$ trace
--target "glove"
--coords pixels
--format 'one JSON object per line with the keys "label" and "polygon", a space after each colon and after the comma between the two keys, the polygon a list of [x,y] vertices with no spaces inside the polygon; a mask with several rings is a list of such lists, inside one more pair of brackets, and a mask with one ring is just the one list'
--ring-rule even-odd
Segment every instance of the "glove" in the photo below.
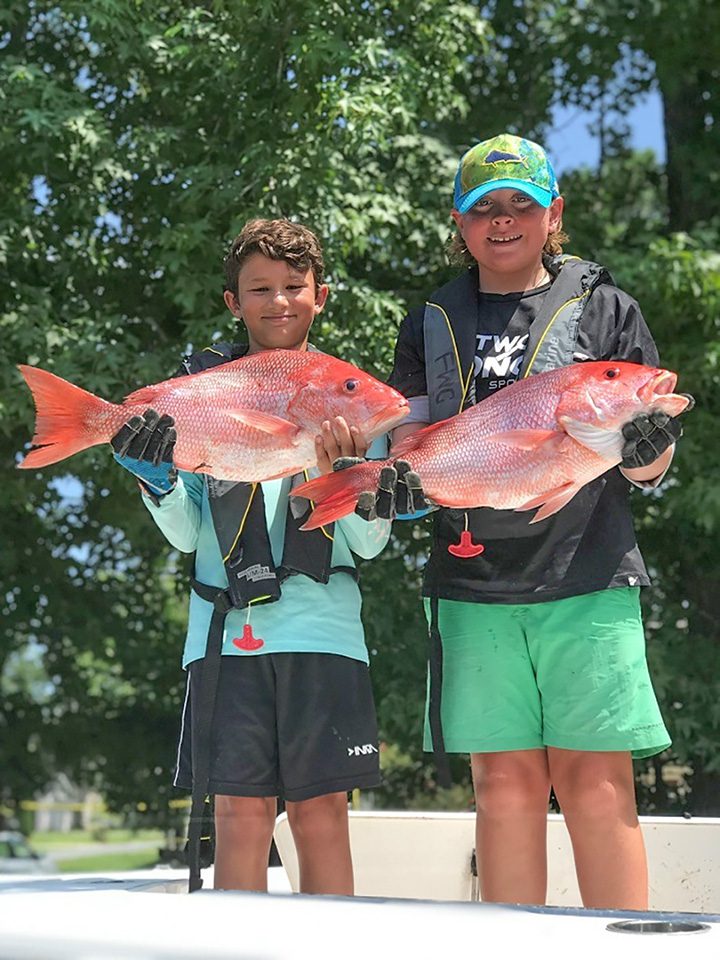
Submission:
{"label": "glove", "polygon": [[[382,468],[376,491],[366,491],[360,494],[355,512],[365,520],[372,520],[376,517],[391,520],[399,516],[407,518],[417,514],[423,515],[429,511],[430,505],[425,497],[419,476],[411,468],[410,464],[403,460],[396,460],[394,464]],[[364,462],[362,458],[342,457],[333,462],[333,470],[337,471]]]}
{"label": "glove", "polygon": [[173,461],[173,453],[177,437],[173,418],[168,415],[160,416],[155,410],[147,409],[143,415],[133,416],[110,440],[116,461],[138,479],[146,490],[155,497],[163,496],[168,493],[176,486],[177,474]]}
{"label": "glove", "polygon": [[[622,426],[622,433],[625,440],[622,450],[622,459],[620,466],[629,469],[643,468],[650,465],[681,437],[683,432],[679,417],[672,418],[660,411],[654,411],[649,414],[641,414]],[[691,410],[695,402],[690,394],[684,394],[690,401],[684,412]]]}

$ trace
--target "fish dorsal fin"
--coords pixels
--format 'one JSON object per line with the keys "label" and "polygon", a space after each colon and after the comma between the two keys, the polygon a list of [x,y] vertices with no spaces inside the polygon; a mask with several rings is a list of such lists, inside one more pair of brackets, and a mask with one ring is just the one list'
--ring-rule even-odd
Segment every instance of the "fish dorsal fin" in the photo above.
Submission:
{"label": "fish dorsal fin", "polygon": [[565,434],[556,430],[534,429],[516,429],[490,435],[486,439],[491,442],[496,442],[519,449],[530,451],[542,447],[544,451],[550,451],[555,447],[559,447],[566,438]]}
{"label": "fish dorsal fin", "polygon": [[220,415],[226,416],[248,427],[287,441],[292,441],[299,432],[299,427],[290,421],[278,416],[253,409],[235,407],[219,410]]}
{"label": "fish dorsal fin", "polygon": [[127,395],[124,399],[124,404],[137,404],[152,407],[159,397],[163,396],[167,391],[166,384],[156,384],[143,387]]}
{"label": "fish dorsal fin", "polygon": [[561,416],[558,421],[568,435],[584,446],[590,449],[605,459],[614,463],[619,462],[621,455],[623,440],[621,431],[604,429],[593,424],[582,422],[567,416]]}

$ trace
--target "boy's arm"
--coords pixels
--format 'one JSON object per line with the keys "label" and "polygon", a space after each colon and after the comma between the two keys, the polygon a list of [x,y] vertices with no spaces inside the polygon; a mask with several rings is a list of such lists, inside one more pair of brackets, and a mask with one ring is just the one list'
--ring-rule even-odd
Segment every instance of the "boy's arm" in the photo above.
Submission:
{"label": "boy's arm", "polygon": [[368,521],[355,514],[351,514],[336,521],[336,525],[341,529],[349,547],[355,554],[364,559],[370,559],[378,555],[385,547],[389,539],[391,528],[391,520],[378,518]]}
{"label": "boy's arm", "polygon": [[196,547],[200,528],[203,479],[185,472],[180,479],[174,464],[174,449],[177,437],[173,417],[160,415],[149,407],[142,415],[132,416],[110,440],[116,462],[135,477],[143,496],[143,500],[161,530],[172,545],[184,552],[193,552]]}
{"label": "boy's arm", "polygon": [[161,498],[153,500],[147,493],[143,492],[142,500],[152,516],[155,523],[172,546],[184,553],[192,553],[197,547],[201,522],[204,481],[200,475],[179,471],[176,485],[172,491]]}
{"label": "boy's arm", "polygon": [[[654,340],[637,302],[622,290],[609,286],[599,288],[590,300],[589,307],[595,299],[594,306],[602,312],[604,322],[613,321],[605,343],[604,358],[638,363],[654,367],[659,365],[659,355]],[[677,418],[660,418],[663,422],[658,425],[647,423],[648,417],[636,418],[625,425],[623,429],[626,439],[620,471],[631,483],[643,488],[654,488],[661,483],[673,459],[676,442],[683,431]],[[649,432],[652,443],[647,443],[644,436]]]}

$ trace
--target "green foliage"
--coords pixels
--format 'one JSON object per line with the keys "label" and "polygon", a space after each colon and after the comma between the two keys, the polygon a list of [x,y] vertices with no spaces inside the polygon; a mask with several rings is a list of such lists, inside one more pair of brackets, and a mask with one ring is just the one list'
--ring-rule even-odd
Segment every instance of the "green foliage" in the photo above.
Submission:
{"label": "green foliage", "polygon": [[[231,239],[248,217],[286,215],[308,222],[324,239],[333,296],[314,338],[319,345],[377,370],[386,370],[405,297],[419,296],[444,269],[442,253],[455,150],[426,129],[428,121],[463,115],[466,42],[484,50],[483,20],[470,4],[434,0],[319,4],[302,0],[283,5],[237,1],[177,5],[151,0],[107,0],[5,4],[0,18],[0,153],[4,188],[0,195],[0,325],[7,362],[0,369],[0,443],[7,476],[3,516],[0,750],[3,800],[31,796],[61,770],[80,783],[101,787],[111,807],[131,808],[138,797],[166,811],[183,680],[179,666],[186,605],[186,563],[166,545],[139,502],[134,486],[101,448],[40,472],[16,473],[12,469],[31,434],[32,404],[13,363],[39,364],[111,400],[171,373],[185,349],[233,332],[221,298],[222,257]],[[26,650],[38,675],[28,674]]]}
{"label": "green foliage", "polygon": [[[621,285],[638,297],[668,364],[698,400],[663,493],[635,497],[645,552],[657,582],[647,599],[650,656],[680,758],[692,761],[696,798],[718,767],[717,528],[720,510],[713,426],[717,412],[719,290],[717,156],[717,9],[700,14],[700,0],[685,5],[533,0],[479,4],[455,0],[290,2],[231,0],[172,4],[159,0],[9,1],[0,10],[0,328],[6,361],[0,368],[0,455],[6,470],[2,524],[0,680],[0,805],[32,796],[59,772],[102,790],[112,808],[130,810],[142,799],[158,819],[165,818],[183,682],[178,660],[185,623],[188,562],[164,544],[131,484],[101,448],[38,472],[13,470],[32,430],[32,405],[14,363],[39,364],[111,400],[172,373],[182,352],[233,333],[221,297],[222,255],[248,217],[286,215],[308,222],[324,240],[332,293],[313,336],[317,345],[385,375],[398,323],[408,304],[418,303],[449,274],[443,255],[455,162],[468,143],[508,128],[541,139],[557,102],[597,108],[603,168],[564,176],[572,251],[607,263]],[[383,557],[363,566],[366,622],[389,782],[387,803],[433,804],[433,770],[420,752],[426,629],[418,594],[430,523],[399,525]],[[638,94],[658,83],[666,108],[669,168],[627,149],[624,116]],[[441,801],[463,807],[468,773],[461,759],[455,770],[459,788]]]}

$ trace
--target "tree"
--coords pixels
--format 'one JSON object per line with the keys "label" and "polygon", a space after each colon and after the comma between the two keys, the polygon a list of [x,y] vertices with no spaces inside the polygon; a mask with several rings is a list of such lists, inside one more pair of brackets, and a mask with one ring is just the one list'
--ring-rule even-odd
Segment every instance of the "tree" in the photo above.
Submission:
{"label": "tree", "polygon": [[[427,130],[427,120],[459,115],[467,108],[461,93],[468,37],[480,51],[484,44],[480,14],[462,2],[409,2],[255,3],[233,0],[177,5],[155,0],[102,0],[89,6],[72,0],[26,4],[15,0],[0,11],[0,154],[5,180],[0,202],[0,322],[8,360],[41,365],[109,399],[166,376],[177,366],[180,352],[231,332],[220,295],[222,250],[249,216],[291,215],[311,224],[324,239],[334,297],[315,337],[320,346],[378,370],[386,369],[404,294],[426,287],[443,267],[442,252],[454,151]],[[0,651],[2,722],[12,733],[0,746],[5,776],[0,799],[18,799],[61,770],[104,789],[116,806],[142,799],[164,807],[183,680],[178,669],[186,589],[184,562],[164,544],[128,481],[100,449],[35,474],[11,472],[32,428],[31,404],[17,373],[9,363],[0,370],[3,462],[8,469],[3,516],[3,642]],[[42,672],[32,683],[20,667],[28,648]]]}

